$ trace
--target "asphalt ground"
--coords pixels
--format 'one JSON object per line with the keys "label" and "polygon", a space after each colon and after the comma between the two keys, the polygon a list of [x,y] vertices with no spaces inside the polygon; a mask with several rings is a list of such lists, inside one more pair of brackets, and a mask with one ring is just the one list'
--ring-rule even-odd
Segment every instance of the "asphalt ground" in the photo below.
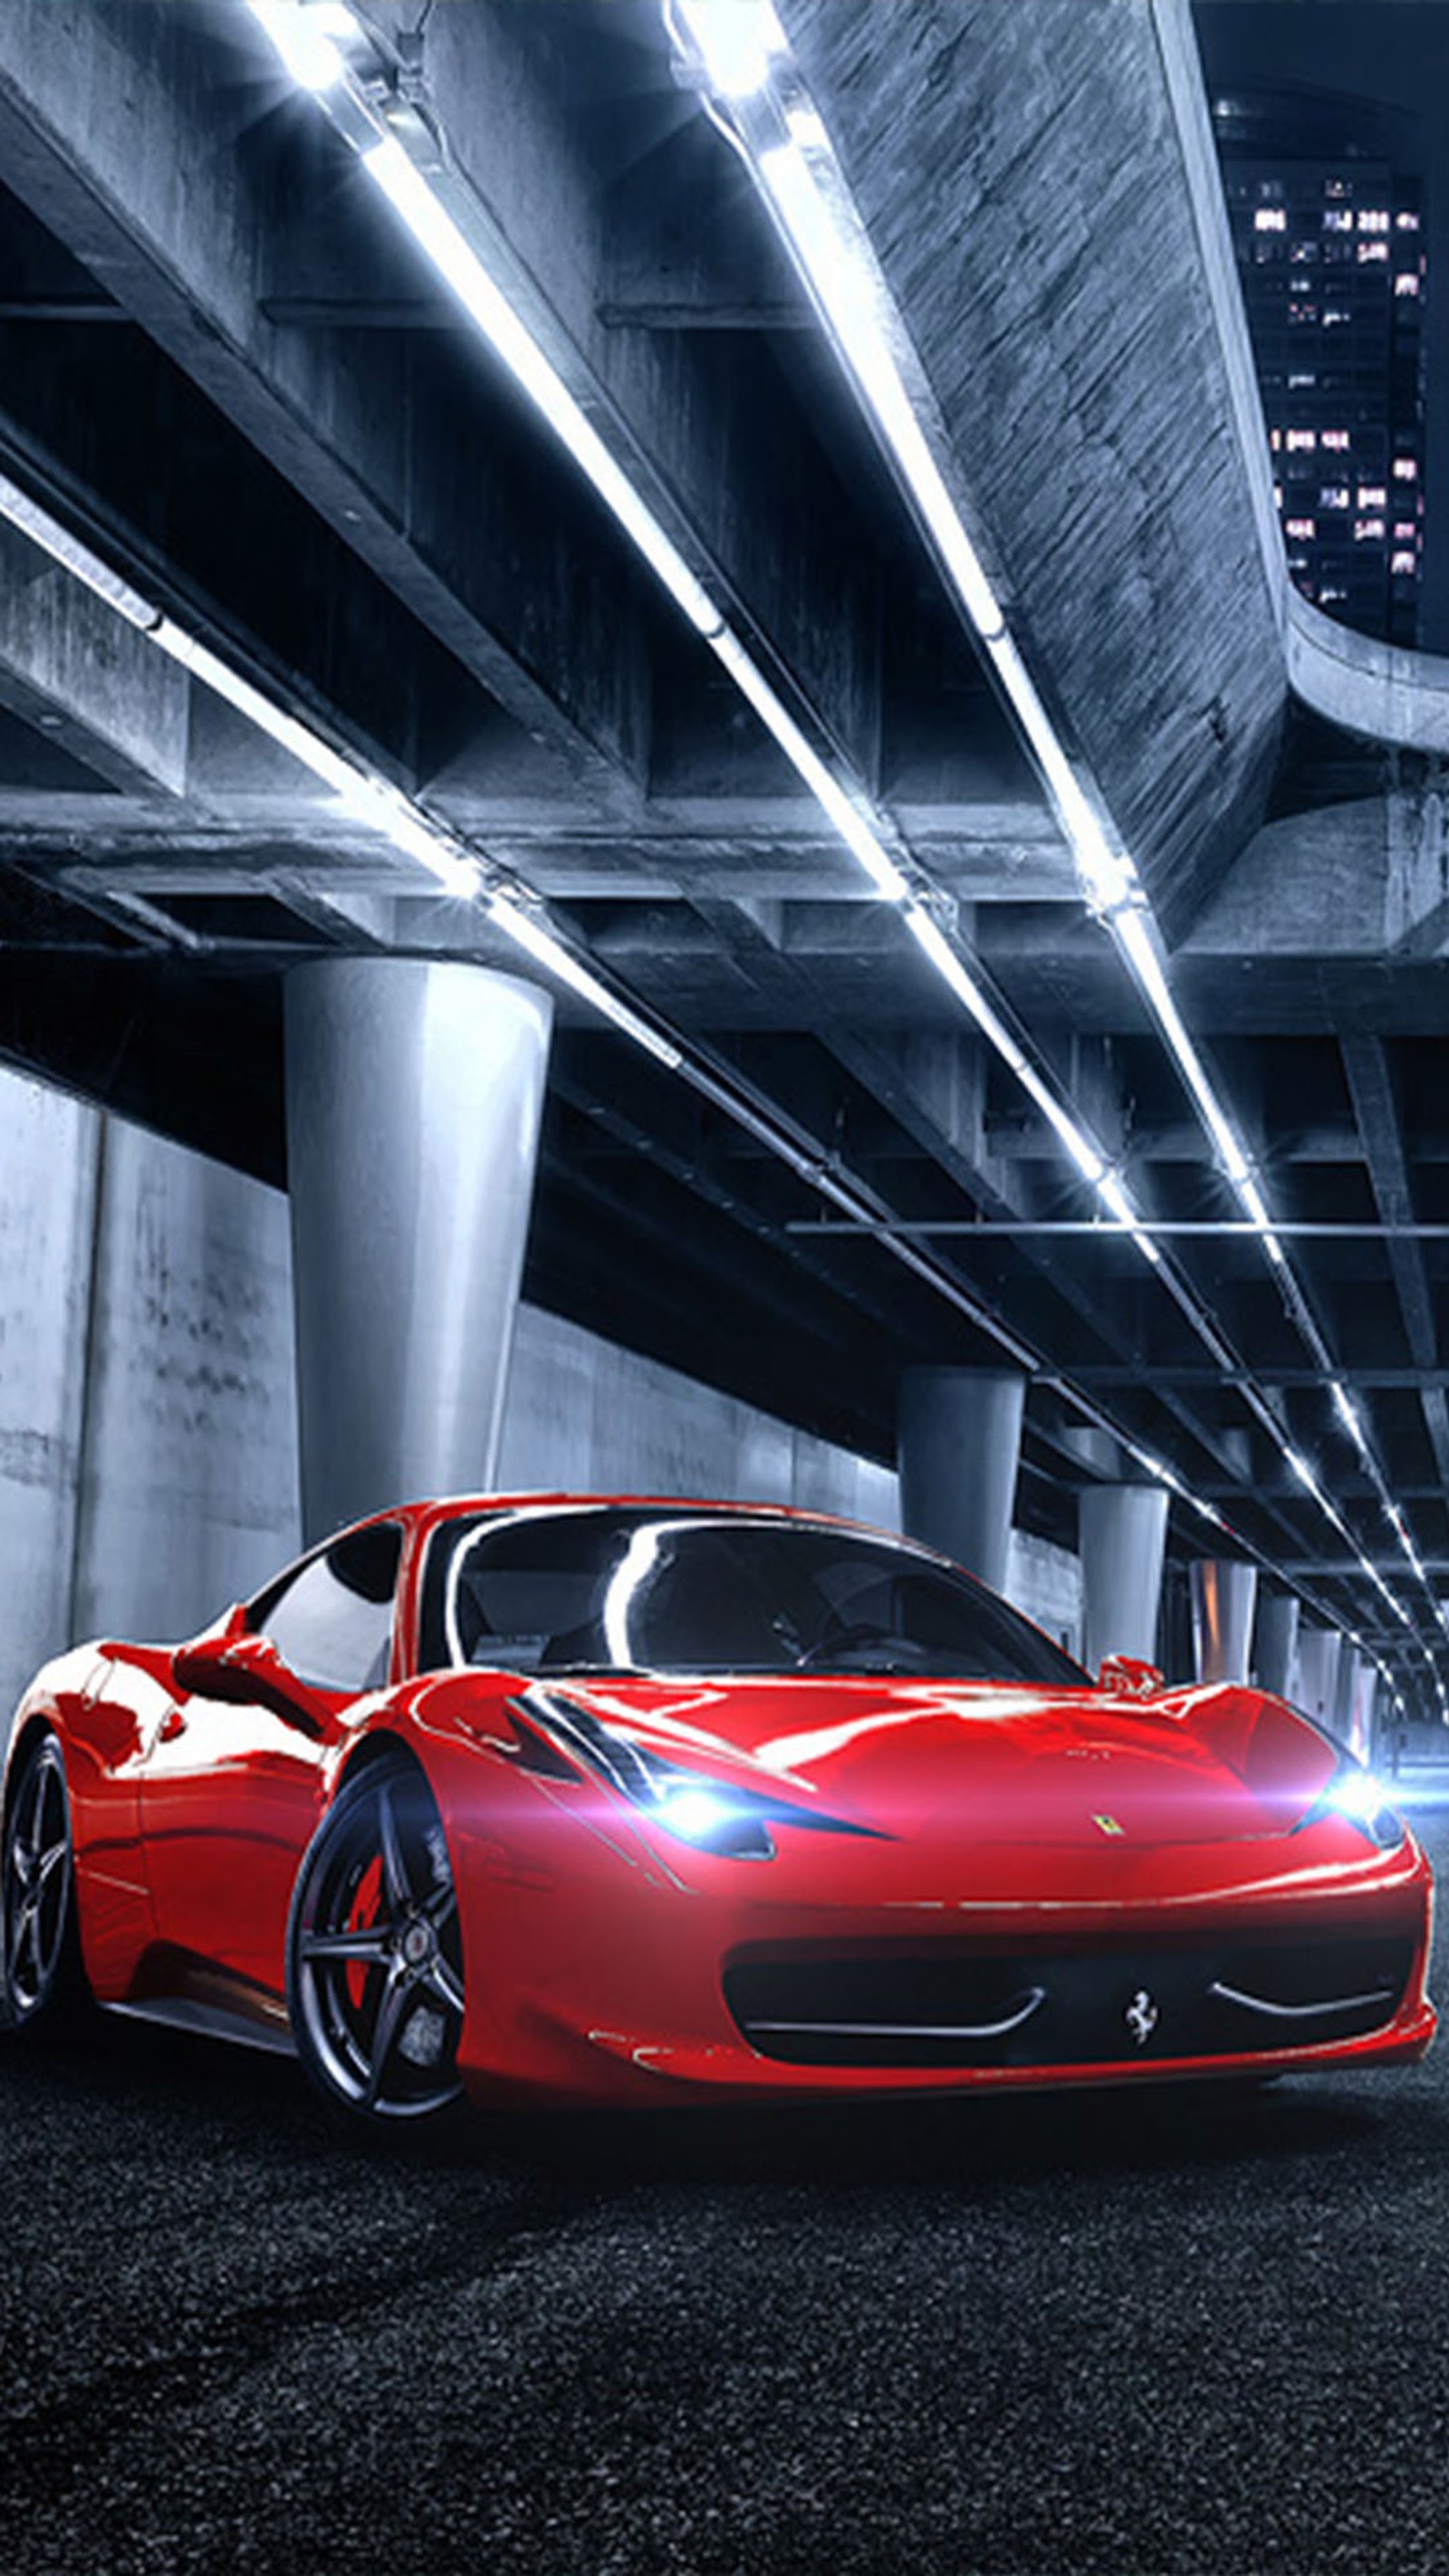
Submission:
{"label": "asphalt ground", "polygon": [[[163,2576],[194,2570],[601,2576],[912,2570],[912,2576],[1264,2576],[1449,2569],[1449,2036],[1417,2070],[1292,2081],[1254,2094],[1176,2091],[788,2114],[491,2123],[402,2151],[339,2135],[289,2064],[109,2021],[80,2043],[0,2050],[0,2576]],[[1426,1842],[1449,1871],[1449,1806],[1415,1814]]]}

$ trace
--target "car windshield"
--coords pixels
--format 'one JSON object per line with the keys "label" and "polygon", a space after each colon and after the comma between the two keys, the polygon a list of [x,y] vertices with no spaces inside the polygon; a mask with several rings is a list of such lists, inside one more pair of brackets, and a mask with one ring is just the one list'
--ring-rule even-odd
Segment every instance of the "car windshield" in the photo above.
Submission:
{"label": "car windshield", "polygon": [[594,1672],[922,1675],[1081,1687],[1088,1676],[1038,1629],[964,1572],[912,1546],[824,1524],[756,1516],[601,1507],[568,1511],[536,1510],[453,1521],[433,1534],[424,1581],[420,1640],[424,1669],[468,1664],[531,1674]]}

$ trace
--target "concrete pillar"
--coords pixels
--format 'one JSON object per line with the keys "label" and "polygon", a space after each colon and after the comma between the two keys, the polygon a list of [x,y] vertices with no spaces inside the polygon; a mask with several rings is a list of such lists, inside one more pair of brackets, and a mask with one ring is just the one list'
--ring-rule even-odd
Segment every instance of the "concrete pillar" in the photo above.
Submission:
{"label": "concrete pillar", "polygon": [[1249,1649],[1257,1584],[1257,1568],[1237,1560],[1196,1560],[1190,1568],[1195,1663],[1200,1681],[1246,1681],[1249,1667]]}
{"label": "concrete pillar", "polygon": [[1162,1573],[1168,1520],[1167,1489],[1154,1485],[1104,1485],[1084,1489],[1078,1497],[1078,1528],[1083,1590],[1083,1662],[1094,1675],[1107,1654],[1124,1654],[1155,1662]]}
{"label": "concrete pillar", "polygon": [[1308,1714],[1332,1724],[1343,1640],[1340,1632],[1304,1624],[1300,1629],[1297,1704]]}
{"label": "concrete pillar", "polygon": [[1357,1739],[1361,1683],[1362,1660],[1357,1650],[1344,1639],[1339,1660],[1331,1723],[1335,1732],[1357,1752],[1364,1750]]}
{"label": "concrete pillar", "polygon": [[1003,1589],[1007,1572],[1012,1507],[1017,1475],[1025,1380],[1018,1372],[923,1367],[903,1372],[899,1394],[898,1439],[903,1532],[953,1557],[995,1589]]}
{"label": "concrete pillar", "polygon": [[1381,1730],[1376,1725],[1376,1710],[1379,1676],[1376,1668],[1366,1656],[1359,1656],[1359,1679],[1354,1718],[1354,1731],[1351,1740],[1363,1760],[1373,1766],[1380,1761],[1386,1748],[1379,1740]]}
{"label": "concrete pillar", "polygon": [[1298,1639],[1301,1604],[1296,1595],[1259,1592],[1253,1635],[1253,1674],[1260,1688],[1285,1698],[1291,1698]]}
{"label": "concrete pillar", "polygon": [[487,1489],[493,1478],[536,1161],[552,1015],[550,997],[523,981],[467,964],[373,958],[322,960],[294,971],[286,985],[287,1126],[295,1285],[303,1525],[309,1540],[363,1513],[412,1496]]}

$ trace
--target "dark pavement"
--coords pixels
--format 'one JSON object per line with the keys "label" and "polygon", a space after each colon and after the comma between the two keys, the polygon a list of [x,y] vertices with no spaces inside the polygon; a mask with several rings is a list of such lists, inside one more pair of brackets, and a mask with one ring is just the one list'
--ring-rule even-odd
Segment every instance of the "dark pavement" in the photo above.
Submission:
{"label": "dark pavement", "polygon": [[[1255,2095],[1176,2092],[821,2114],[483,2124],[430,2150],[340,2138],[289,2065],[109,2022],[87,2044],[0,2052],[0,2569],[4,2576],[170,2576],[170,2570],[614,2572],[940,2571],[940,2576],[1125,2576],[1444,2571],[1449,2559],[1449,2038],[1417,2070],[1287,2083]],[[1442,1867],[1449,1868],[1449,1807],[1415,1814]]]}

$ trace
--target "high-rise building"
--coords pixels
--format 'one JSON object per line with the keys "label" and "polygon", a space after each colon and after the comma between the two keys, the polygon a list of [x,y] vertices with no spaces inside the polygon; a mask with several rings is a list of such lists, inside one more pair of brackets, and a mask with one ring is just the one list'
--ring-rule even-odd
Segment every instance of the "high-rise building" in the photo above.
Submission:
{"label": "high-rise building", "polygon": [[1349,101],[1260,92],[1218,98],[1213,110],[1227,203],[1273,460],[1275,490],[1292,579],[1300,592],[1342,623],[1398,644],[1418,643],[1424,507],[1423,320],[1427,285],[1421,180],[1393,166],[1390,120]]}

